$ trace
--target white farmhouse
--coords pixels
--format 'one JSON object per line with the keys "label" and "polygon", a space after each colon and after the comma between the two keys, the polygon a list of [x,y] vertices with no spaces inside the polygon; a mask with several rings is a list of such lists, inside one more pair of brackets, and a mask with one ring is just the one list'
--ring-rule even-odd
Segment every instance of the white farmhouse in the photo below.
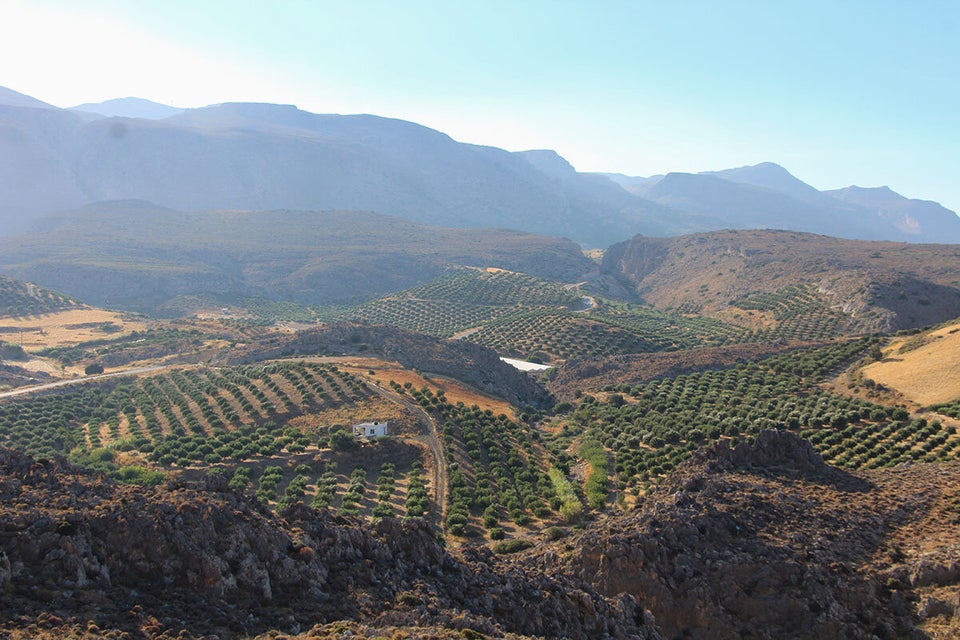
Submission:
{"label": "white farmhouse", "polygon": [[376,421],[372,422],[366,422],[353,425],[353,435],[357,438],[369,439],[382,437],[388,435],[388,422],[383,422]]}

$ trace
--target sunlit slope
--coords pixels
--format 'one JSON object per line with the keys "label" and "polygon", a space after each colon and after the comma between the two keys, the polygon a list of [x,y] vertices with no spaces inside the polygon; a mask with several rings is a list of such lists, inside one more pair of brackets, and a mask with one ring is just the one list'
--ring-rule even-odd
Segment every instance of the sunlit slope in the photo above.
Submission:
{"label": "sunlit slope", "polygon": [[926,333],[896,339],[883,351],[884,359],[863,368],[864,375],[878,383],[898,391],[907,399],[923,406],[949,402],[960,398],[960,319],[945,326]]}
{"label": "sunlit slope", "polygon": [[847,333],[884,332],[928,326],[947,321],[960,315],[960,254],[954,245],[914,244],[852,240],[796,232],[767,230],[726,231],[669,238],[636,237],[608,248],[600,269],[637,293],[645,302],[663,310],[676,310],[689,314],[708,315],[753,326],[770,320],[807,319],[822,327]]}

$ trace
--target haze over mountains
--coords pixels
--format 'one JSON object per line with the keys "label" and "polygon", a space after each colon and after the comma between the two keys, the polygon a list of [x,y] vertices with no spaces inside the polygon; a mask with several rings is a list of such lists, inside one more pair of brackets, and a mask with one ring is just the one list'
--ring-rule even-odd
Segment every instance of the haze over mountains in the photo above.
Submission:
{"label": "haze over mountains", "polygon": [[117,117],[151,119],[162,119],[182,113],[184,109],[174,107],[135,97],[129,97],[108,100],[100,103],[86,103],[69,108],[73,111],[91,113],[106,117]]}
{"label": "haze over mountains", "polygon": [[137,199],[180,210],[234,209],[369,210],[398,216],[422,223],[452,227],[501,227],[568,238],[585,245],[603,247],[638,234],[663,236],[728,228],[781,228],[849,238],[928,242],[960,242],[960,218],[934,202],[908,199],[887,189],[867,190],[856,187],[821,193],[772,163],[705,174],[674,173],[651,179],[580,173],[553,151],[516,152],[456,142],[447,135],[417,124],[369,115],[318,115],[288,105],[229,103],[184,111],[131,97],[63,110],[8,89],[0,89],[0,232],[7,234],[25,231],[33,221],[52,211],[75,208],[99,201]]}
{"label": "haze over mountains", "polygon": [[574,280],[593,266],[577,245],[569,241],[508,230],[453,229],[423,225],[392,216],[368,212],[335,211],[182,212],[137,201],[101,203],[47,217],[40,228],[28,236],[0,238],[0,273],[58,288],[93,304],[164,313],[160,307],[179,295],[210,293],[254,295],[311,303],[354,302],[431,281],[451,264],[483,267],[489,265],[562,280]]}

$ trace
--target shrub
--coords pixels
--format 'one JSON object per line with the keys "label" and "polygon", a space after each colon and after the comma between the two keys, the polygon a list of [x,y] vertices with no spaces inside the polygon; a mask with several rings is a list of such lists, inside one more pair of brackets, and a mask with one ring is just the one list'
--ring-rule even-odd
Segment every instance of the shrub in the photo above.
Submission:
{"label": "shrub", "polygon": [[564,529],[560,527],[556,526],[551,526],[544,530],[544,533],[547,540],[554,541],[564,538],[568,536],[568,532]]}
{"label": "shrub", "polygon": [[329,440],[330,448],[336,451],[346,451],[356,449],[358,446],[356,439],[343,428],[336,428],[330,433]]}
{"label": "shrub", "polygon": [[165,481],[167,477],[163,472],[147,470],[143,467],[135,465],[120,467],[117,474],[118,480],[123,483],[144,486],[155,486]]}
{"label": "shrub", "polygon": [[555,500],[560,502],[559,511],[561,516],[566,522],[570,523],[578,521],[582,515],[583,510],[583,506],[579,499],[576,495],[571,484],[558,468],[552,467],[549,471],[549,476],[554,488],[556,495]]}
{"label": "shrub", "polygon": [[494,545],[492,549],[495,554],[510,554],[519,552],[530,548],[534,546],[532,541],[524,539],[514,539],[510,540],[504,540]]}

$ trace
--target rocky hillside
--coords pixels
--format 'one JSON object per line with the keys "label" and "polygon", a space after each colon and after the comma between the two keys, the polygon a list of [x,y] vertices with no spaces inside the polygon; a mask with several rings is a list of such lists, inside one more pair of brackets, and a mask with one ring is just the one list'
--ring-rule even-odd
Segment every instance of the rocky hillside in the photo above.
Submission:
{"label": "rocky hillside", "polygon": [[253,347],[241,355],[232,357],[230,364],[257,361],[273,357],[310,354],[331,355],[357,354],[378,355],[388,360],[397,362],[405,368],[454,378],[484,392],[504,399],[515,406],[545,408],[551,404],[551,396],[529,375],[502,361],[494,350],[474,343],[456,340],[445,340],[392,327],[342,323],[318,329],[298,332],[292,339],[281,339],[271,344],[267,348]]}
{"label": "rocky hillside", "polygon": [[52,217],[31,235],[0,238],[0,273],[55,289],[94,305],[154,312],[176,296],[207,293],[249,295],[314,304],[354,302],[429,282],[451,264],[502,268],[571,282],[594,267],[571,241],[499,229],[454,229],[433,227],[382,214],[354,211],[181,212],[138,201],[102,203]]}
{"label": "rocky hillside", "polygon": [[956,638],[958,631],[960,572],[957,542],[960,538],[960,464],[906,465],[886,470],[854,473],[828,467],[806,442],[787,432],[763,432],[753,446],[742,443],[732,450],[725,440],[679,467],[629,513],[605,519],[562,548],[533,551],[522,560],[536,566],[546,563],[561,576],[586,580],[607,595],[629,593],[650,607],[665,638]]}
{"label": "rocky hillside", "polygon": [[278,518],[256,502],[227,489],[225,480],[210,476],[197,486],[174,481],[157,489],[117,485],[96,474],[73,467],[61,461],[33,460],[3,449],[0,453],[0,583],[4,604],[0,619],[0,635],[20,637],[74,633],[74,637],[238,637],[274,630],[294,634],[335,620],[350,620],[363,625],[407,629],[408,636],[428,627],[457,631],[463,637],[516,635],[558,638],[659,638],[635,600],[628,596],[606,599],[574,581],[558,581],[531,567],[517,568],[482,550],[447,551],[437,540],[436,533],[421,521],[385,519],[372,528],[301,506]]}
{"label": "rocky hillside", "polygon": [[[899,243],[848,240],[788,231],[724,231],[671,238],[638,237],[609,247],[600,270],[630,287],[645,301],[655,306],[733,318],[753,308],[776,313],[776,295],[802,288],[810,298],[846,316],[850,331],[888,331],[939,323],[960,315],[960,255],[952,245],[910,245]],[[758,294],[775,294],[760,301]]]}
{"label": "rocky hillside", "polygon": [[444,548],[433,529],[420,520],[383,519],[372,526],[298,505],[276,515],[257,502],[226,487],[226,479],[210,474],[193,483],[174,479],[154,489],[122,485],[59,460],[38,460],[0,449],[0,589],[4,595],[0,635],[13,638],[185,638],[295,635],[319,638],[361,637],[732,638],[907,638],[945,640],[960,633],[960,559],[960,463],[916,464],[869,472],[850,472],[826,466],[808,443],[789,433],[766,431],[752,445],[721,442],[678,467],[627,512],[603,517],[573,536],[510,556],[495,556],[483,547]]}

